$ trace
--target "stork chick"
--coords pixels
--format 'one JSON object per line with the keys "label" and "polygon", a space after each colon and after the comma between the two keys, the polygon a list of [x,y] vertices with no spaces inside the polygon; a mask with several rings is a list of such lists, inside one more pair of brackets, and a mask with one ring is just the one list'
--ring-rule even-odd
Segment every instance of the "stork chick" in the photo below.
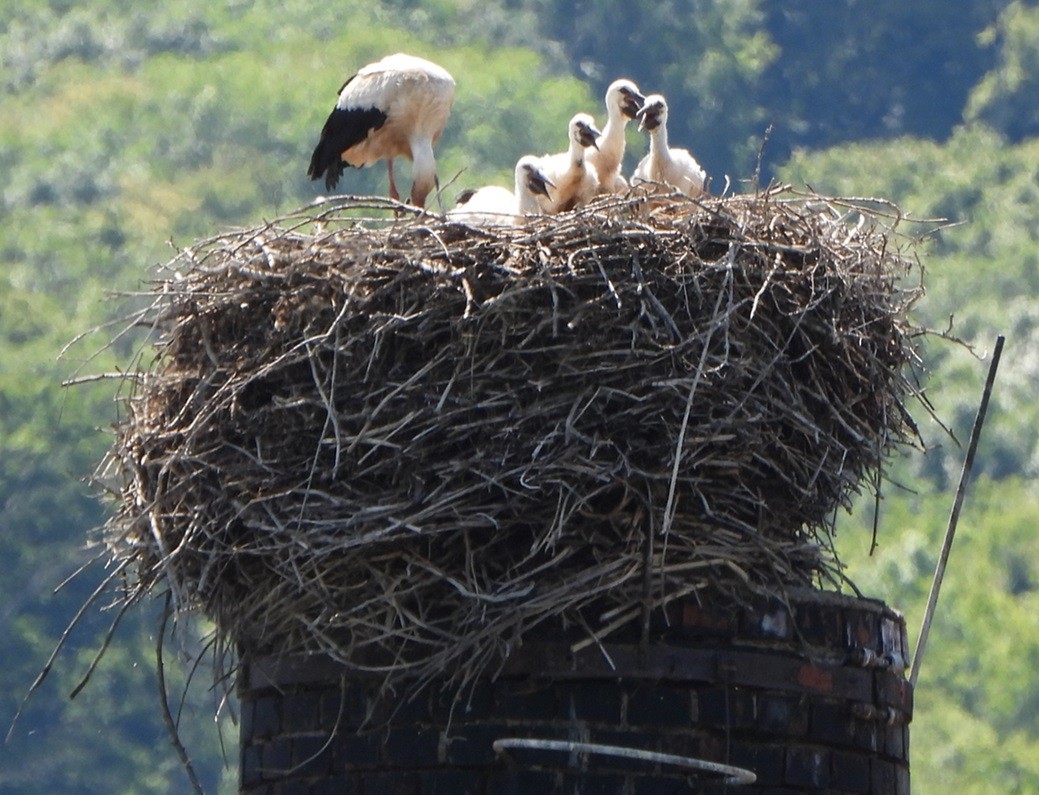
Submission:
{"label": "stork chick", "polygon": [[400,200],[393,173],[393,159],[404,156],[413,162],[413,180],[409,200],[415,206],[422,207],[434,186],[439,186],[433,149],[442,135],[454,100],[455,82],[447,71],[432,62],[408,54],[397,53],[365,66],[345,82],[339,91],[338,100],[323,128],[308,169],[308,176],[315,180],[324,176],[327,190],[335,189],[345,165],[361,168],[385,159],[387,165],[390,198]]}
{"label": "stork chick", "polygon": [[640,122],[639,130],[648,130],[650,135],[650,151],[638,164],[632,177],[632,185],[667,185],[693,198],[705,193],[707,174],[687,149],[669,147],[667,130],[668,108],[665,98],[657,93],[646,97],[644,105],[636,114]]}
{"label": "stork chick", "polygon": [[551,197],[543,197],[539,203],[546,214],[553,214],[574,209],[591,201],[598,192],[598,180],[594,171],[587,166],[585,149],[597,147],[597,139],[603,134],[596,128],[591,115],[579,112],[571,120],[568,127],[569,151],[541,157],[540,166],[546,177],[556,187]]}
{"label": "stork chick", "polygon": [[605,102],[608,116],[596,149],[587,154],[587,160],[596,173],[599,184],[599,193],[620,193],[627,189],[628,185],[621,172],[626,143],[625,134],[627,123],[635,118],[646,100],[634,82],[627,79],[618,79],[610,85],[605,95]]}
{"label": "stork chick", "polygon": [[476,225],[514,225],[522,223],[525,216],[541,213],[539,197],[549,197],[548,188],[553,187],[539,166],[539,158],[527,154],[518,160],[515,169],[515,186],[513,192],[499,186],[488,186],[478,189],[447,213],[450,219]]}

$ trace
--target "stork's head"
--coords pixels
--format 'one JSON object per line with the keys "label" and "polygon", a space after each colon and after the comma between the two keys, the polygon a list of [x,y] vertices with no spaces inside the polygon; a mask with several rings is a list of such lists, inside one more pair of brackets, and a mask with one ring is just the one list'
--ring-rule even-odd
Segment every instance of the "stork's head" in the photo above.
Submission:
{"label": "stork's head", "polygon": [[664,96],[656,93],[646,97],[643,105],[636,115],[639,120],[639,129],[651,131],[662,125],[666,125],[668,114],[668,108]]}
{"label": "stork's head", "polygon": [[620,79],[613,82],[606,92],[605,100],[608,110],[618,109],[625,118],[634,119],[645,102],[645,98],[634,82],[628,79]]}
{"label": "stork's head", "polygon": [[578,113],[571,120],[569,126],[569,137],[570,141],[576,143],[585,148],[590,147],[598,148],[597,139],[603,134],[596,128],[593,117],[586,113]]}
{"label": "stork's head", "polygon": [[427,138],[420,138],[412,141],[411,146],[412,162],[412,175],[413,179],[409,201],[414,207],[424,208],[427,197],[434,188],[438,186],[436,164],[431,141]]}
{"label": "stork's head", "polygon": [[426,200],[429,195],[433,190],[437,181],[435,172],[429,177],[422,175],[416,176],[412,186],[409,201],[410,204],[418,208],[425,208]]}
{"label": "stork's head", "polygon": [[540,166],[540,159],[531,155],[525,155],[518,160],[516,166],[516,185],[522,185],[532,195],[549,196],[548,188],[556,186],[546,176]]}

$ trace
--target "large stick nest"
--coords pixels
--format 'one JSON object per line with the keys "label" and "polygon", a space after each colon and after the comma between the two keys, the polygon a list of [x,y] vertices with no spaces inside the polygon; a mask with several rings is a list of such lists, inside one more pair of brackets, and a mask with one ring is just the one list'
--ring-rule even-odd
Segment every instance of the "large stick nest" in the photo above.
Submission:
{"label": "large stick nest", "polygon": [[648,215],[637,201],[623,201],[514,228],[479,230],[429,216],[380,223],[358,218],[361,202],[343,202],[200,243],[174,259],[141,319],[155,330],[156,356],[135,380],[108,464],[121,489],[120,509],[104,530],[114,557],[136,571],[132,593],[140,595],[163,583],[184,607],[202,608],[224,636],[249,653],[324,651],[357,665],[418,674],[465,670],[507,654],[508,645],[537,624],[568,624],[595,638],[638,622],[652,608],[702,589],[734,592],[838,581],[840,565],[831,543],[834,513],[877,477],[890,450],[914,440],[905,402],[914,392],[915,332],[906,315],[919,287],[905,283],[913,261],[901,251],[890,221],[846,202],[776,193],[719,199],[668,201]]}

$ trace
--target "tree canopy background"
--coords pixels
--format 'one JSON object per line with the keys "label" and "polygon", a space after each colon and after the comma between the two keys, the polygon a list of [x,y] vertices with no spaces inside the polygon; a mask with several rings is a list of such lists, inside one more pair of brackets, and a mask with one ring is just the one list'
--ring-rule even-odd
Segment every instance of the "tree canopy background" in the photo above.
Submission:
{"label": "tree canopy background", "polygon": [[[1039,497],[1035,485],[1039,462],[1039,105],[1039,5],[1021,0],[960,2],[881,0],[668,0],[633,3],[616,0],[385,0],[375,3],[246,0],[214,5],[175,0],[152,8],[122,0],[0,0],[0,421],[0,724],[7,725],[68,622],[104,575],[94,567],[55,594],[53,589],[97,551],[83,550],[89,529],[105,520],[104,508],[83,481],[106,450],[116,410],[112,381],[101,379],[64,390],[63,380],[132,368],[136,341],[105,328],[64,350],[77,335],[121,317],[173,246],[304,206],[321,189],[304,176],[309,155],[343,78],[359,65],[401,49],[444,63],[458,81],[458,99],[438,156],[446,195],[491,181],[508,185],[518,155],[563,150],[567,120],[579,109],[603,117],[602,96],[611,79],[624,75],[669,98],[672,142],[693,150],[721,189],[750,190],[755,172],[827,193],[890,198],[915,219],[949,219],[920,245],[928,292],[917,319],[965,339],[983,354],[1005,332],[1007,347],[935,626],[912,723],[914,789],[921,793],[1039,792]],[[114,616],[96,611],[81,625],[0,752],[0,793],[181,793],[187,782],[158,715],[154,683],[155,607],[129,616],[88,685],[70,701]],[[929,450],[894,462],[879,505],[879,551],[868,556],[875,503],[868,497],[839,523],[839,550],[860,587],[906,612],[913,635],[919,623],[964,451],[936,426],[926,425]],[[235,791],[236,728],[226,716],[218,727],[211,720],[220,691],[199,671],[181,718],[181,731],[209,792]],[[925,346],[929,394],[942,420],[965,442],[987,366],[963,347],[933,338]],[[196,626],[176,630],[166,668],[175,695],[200,648]],[[352,193],[384,193],[384,168],[347,172],[342,187]],[[647,143],[633,128],[629,133],[629,170]]]}

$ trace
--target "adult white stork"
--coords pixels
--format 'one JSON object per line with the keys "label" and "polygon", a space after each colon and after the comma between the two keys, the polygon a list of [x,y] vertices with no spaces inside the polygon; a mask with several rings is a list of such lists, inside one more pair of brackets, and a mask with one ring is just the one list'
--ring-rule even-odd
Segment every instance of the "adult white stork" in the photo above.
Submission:
{"label": "adult white stork", "polygon": [[634,119],[644,103],[645,99],[634,82],[627,79],[618,79],[610,85],[605,95],[605,102],[608,116],[600,138],[597,143],[598,149],[588,153],[587,158],[589,163],[595,171],[598,179],[600,193],[619,193],[627,189],[628,185],[621,173],[626,141],[625,134],[627,123]]}
{"label": "adult white stork", "polygon": [[538,196],[548,196],[548,188],[553,185],[545,176],[539,165],[539,158],[526,154],[518,160],[515,169],[515,181],[514,192],[499,186],[488,186],[478,189],[447,213],[450,219],[477,225],[513,225],[522,223],[524,216],[541,213]]}
{"label": "adult white stork", "polygon": [[593,118],[588,113],[578,113],[571,120],[568,126],[569,147],[566,152],[543,156],[540,161],[540,166],[545,176],[555,187],[550,197],[541,197],[540,203],[544,213],[553,214],[574,209],[592,200],[598,191],[598,180],[594,171],[587,166],[585,149],[597,147],[597,140],[602,134],[595,126]]}
{"label": "adult white stork", "polygon": [[668,108],[665,98],[657,93],[646,97],[644,105],[637,114],[640,121],[640,128],[650,132],[650,151],[638,164],[632,178],[632,185],[667,185],[693,197],[705,194],[707,174],[687,149],[669,147],[667,130]]}
{"label": "adult white stork", "polygon": [[324,176],[326,188],[331,191],[337,184],[345,165],[361,168],[384,158],[387,163],[390,196],[395,200],[401,199],[393,176],[393,159],[402,156],[412,160],[413,181],[409,203],[424,208],[427,196],[435,185],[439,186],[433,149],[439,140],[446,124],[454,98],[455,82],[445,69],[427,60],[399,52],[365,66],[345,82],[339,92],[338,100],[323,128],[308,169],[308,176],[315,180]]}

